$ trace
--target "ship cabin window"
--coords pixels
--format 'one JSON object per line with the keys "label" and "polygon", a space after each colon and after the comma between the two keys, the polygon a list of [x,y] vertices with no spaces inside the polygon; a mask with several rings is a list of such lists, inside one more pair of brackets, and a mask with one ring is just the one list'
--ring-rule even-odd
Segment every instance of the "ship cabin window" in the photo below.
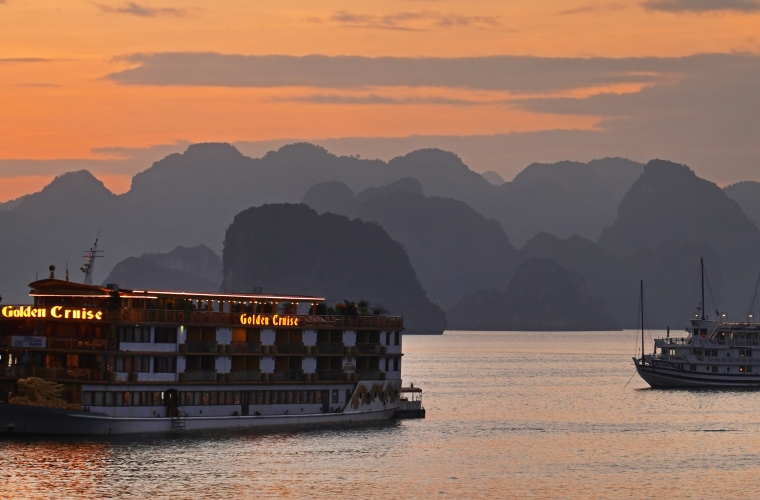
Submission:
{"label": "ship cabin window", "polygon": [[356,344],[380,344],[380,332],[376,331],[362,330],[356,330]]}
{"label": "ship cabin window", "polygon": [[742,357],[752,357],[752,350],[750,349],[746,349],[748,350],[740,350],[739,354],[741,358]]}
{"label": "ship cabin window", "polygon": [[343,330],[317,330],[317,344],[343,344]]}
{"label": "ship cabin window", "polygon": [[400,332],[396,331],[395,333],[394,331],[394,345],[398,346],[399,344],[400,346]]}
{"label": "ship cabin window", "polygon": [[711,370],[713,373],[717,373],[718,370],[718,366],[713,366],[712,365]]}
{"label": "ship cabin window", "polygon": [[697,366],[695,365],[690,365],[690,371],[695,372],[693,371],[697,371]]}
{"label": "ship cabin window", "polygon": [[154,373],[176,373],[176,357],[154,357]]}
{"label": "ship cabin window", "polygon": [[339,392],[336,388],[335,390],[332,390],[332,403],[338,403],[339,401]]}
{"label": "ship cabin window", "polygon": [[702,348],[694,348],[693,350],[693,354],[696,355],[700,356],[704,353],[703,352]]}
{"label": "ship cabin window", "polygon": [[298,329],[277,329],[275,333],[276,338],[275,340],[276,344],[300,344],[303,342],[302,337],[302,330]]}
{"label": "ship cabin window", "polygon": [[187,341],[192,342],[198,342],[202,341],[207,342],[216,342],[216,327],[188,327],[187,334]]}
{"label": "ship cabin window", "polygon": [[669,355],[674,356],[676,355],[676,350],[674,349],[669,349],[668,352]]}
{"label": "ship cabin window", "polygon": [[177,344],[177,327],[156,327],[154,335],[155,337],[154,343],[160,343]]}
{"label": "ship cabin window", "polygon": [[705,356],[712,357],[718,357],[718,353],[717,349],[705,349],[704,354],[705,352]]}
{"label": "ship cabin window", "polygon": [[150,342],[150,327],[130,326],[119,326],[117,329],[118,340],[121,342],[148,343]]}
{"label": "ship cabin window", "polygon": [[114,372],[125,373],[146,372],[150,372],[150,357],[146,356],[109,356],[106,363],[108,368],[112,367]]}
{"label": "ship cabin window", "polygon": [[399,371],[399,358],[393,358],[393,371]]}

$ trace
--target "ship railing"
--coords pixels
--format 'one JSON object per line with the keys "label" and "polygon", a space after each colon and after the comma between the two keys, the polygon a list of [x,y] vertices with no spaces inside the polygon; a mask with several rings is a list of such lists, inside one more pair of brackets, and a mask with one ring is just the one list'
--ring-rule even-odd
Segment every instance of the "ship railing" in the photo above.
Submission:
{"label": "ship railing", "polygon": [[345,347],[343,343],[317,343],[316,346],[318,354],[344,354],[344,347]]}
{"label": "ship railing", "polygon": [[301,370],[286,370],[284,371],[276,371],[274,375],[275,375],[275,381],[302,381],[304,377],[304,372]]}
{"label": "ship railing", "polygon": [[681,338],[673,337],[668,337],[670,338],[660,339],[666,344],[672,345],[677,344],[687,344],[689,339],[688,337],[679,337]]}
{"label": "ship railing", "polygon": [[[164,323],[226,325],[240,325],[241,312],[193,311],[150,309],[122,308],[119,312],[107,313],[105,320],[123,323]],[[303,315],[286,315],[298,319],[298,326],[322,328],[348,329],[352,328],[361,329],[403,329],[403,316],[377,316]],[[272,313],[260,313],[264,316],[272,316]]]}
{"label": "ship railing", "polygon": [[344,372],[341,370],[317,370],[318,380],[321,381],[343,381],[345,378]]}
{"label": "ship railing", "polygon": [[180,352],[197,353],[218,353],[218,343],[215,341],[186,341],[184,348],[180,343]]}
{"label": "ship railing", "polygon": [[261,353],[262,349],[262,344],[259,342],[231,342],[232,350],[233,353]]}
{"label": "ship railing", "polygon": [[4,370],[7,377],[20,378],[36,377],[48,380],[102,380],[103,376],[101,371],[96,369],[82,368],[51,368],[32,366],[15,365]]}
{"label": "ship railing", "polygon": [[60,338],[48,337],[48,344],[49,348],[56,349],[81,350],[116,350],[116,340],[98,339],[91,339],[87,340],[67,338]]}
{"label": "ship railing", "polygon": [[187,382],[210,381],[217,381],[217,370],[187,370],[184,372]]}
{"label": "ship railing", "polygon": [[357,343],[356,346],[359,354],[382,354],[382,346],[378,343]]}
{"label": "ship railing", "polygon": [[231,371],[230,374],[230,378],[234,381],[261,381],[261,371]]}
{"label": "ship railing", "polygon": [[371,369],[367,370],[356,370],[356,375],[359,380],[380,380],[383,374],[381,370],[377,369]]}
{"label": "ship railing", "polygon": [[292,342],[288,343],[275,343],[277,354],[304,354],[304,344],[296,342]]}

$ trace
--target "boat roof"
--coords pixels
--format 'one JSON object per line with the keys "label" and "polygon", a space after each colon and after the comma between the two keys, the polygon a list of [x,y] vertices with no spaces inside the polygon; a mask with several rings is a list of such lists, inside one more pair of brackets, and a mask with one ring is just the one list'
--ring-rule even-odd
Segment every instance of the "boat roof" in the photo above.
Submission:
{"label": "boat roof", "polygon": [[413,387],[402,387],[400,390],[401,393],[421,393],[422,389],[421,388]]}
{"label": "boat roof", "polygon": [[274,294],[256,294],[182,291],[152,290],[136,290],[120,288],[115,286],[111,288],[84,284],[55,279],[36,280],[28,285],[31,289],[30,296],[79,297],[98,297],[103,298],[112,297],[114,293],[118,293],[120,298],[154,299],[163,298],[181,298],[195,300],[239,301],[248,302],[252,301],[273,302],[283,301],[298,302],[320,302],[326,299],[322,297],[302,295]]}

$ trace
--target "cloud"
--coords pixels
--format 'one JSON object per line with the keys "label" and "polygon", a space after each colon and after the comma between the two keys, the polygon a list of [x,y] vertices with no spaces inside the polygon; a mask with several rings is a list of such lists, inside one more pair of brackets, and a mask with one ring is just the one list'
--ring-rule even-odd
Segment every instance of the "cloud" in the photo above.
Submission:
{"label": "cloud", "polygon": [[496,101],[482,101],[450,98],[446,97],[434,96],[396,97],[374,94],[356,95],[324,94],[313,94],[305,96],[274,97],[269,100],[272,102],[300,102],[316,104],[336,104],[359,105],[375,105],[379,104],[398,105],[444,105],[467,106],[492,104]]}
{"label": "cloud", "polygon": [[153,17],[166,16],[183,17],[187,15],[186,9],[182,8],[172,8],[170,7],[156,8],[145,5],[141,5],[135,2],[128,2],[119,7],[114,7],[101,4],[95,4],[102,12],[107,13],[127,14],[142,17]]}
{"label": "cloud", "polygon": [[375,87],[434,87],[508,91],[514,93],[537,93],[620,84],[654,84],[670,78],[679,65],[680,58],[549,58],[526,56],[498,56],[451,58],[418,58],[308,55],[299,57],[278,55],[257,56],[210,53],[158,53],[127,55],[120,59],[137,67],[106,75],[107,79],[126,85],[167,85],[245,87],[308,87],[341,89]]}
{"label": "cloud", "polygon": [[563,10],[558,13],[561,15],[568,15],[581,14],[600,11],[607,10],[621,10],[626,8],[625,4],[617,3],[609,3],[607,4],[589,4],[581,6],[574,8]]}
{"label": "cloud", "polygon": [[44,58],[24,57],[17,58],[0,58],[0,64],[26,63],[51,62],[53,60]]}
{"label": "cloud", "polygon": [[641,5],[646,9],[652,11],[706,13],[707,12],[728,11],[751,13],[760,11],[760,0],[645,0]]}
{"label": "cloud", "polygon": [[446,15],[436,11],[402,12],[380,15],[359,14],[344,10],[336,12],[330,16],[329,20],[346,27],[417,31],[439,28],[446,28],[480,26],[494,27],[500,25],[499,18],[492,16],[467,16],[455,14]]}

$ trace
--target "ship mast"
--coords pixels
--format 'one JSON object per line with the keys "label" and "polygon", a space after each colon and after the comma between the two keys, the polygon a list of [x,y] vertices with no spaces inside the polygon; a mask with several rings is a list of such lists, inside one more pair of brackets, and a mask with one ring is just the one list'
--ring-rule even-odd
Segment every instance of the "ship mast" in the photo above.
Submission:
{"label": "ship mast", "polygon": [[644,311],[643,288],[643,279],[640,282],[640,297],[641,329],[641,349],[642,347],[641,355],[642,353],[641,359],[643,364],[644,356]]}
{"label": "ship mast", "polygon": [[100,229],[99,228],[94,245],[87,253],[84,257],[87,259],[86,263],[81,267],[81,271],[85,273],[84,284],[88,285],[92,285],[94,265],[96,258],[102,257],[102,251],[97,250]]}
{"label": "ship mast", "polygon": [[701,320],[706,320],[705,313],[705,297],[704,274],[704,268],[703,257],[700,258],[701,274]]}

